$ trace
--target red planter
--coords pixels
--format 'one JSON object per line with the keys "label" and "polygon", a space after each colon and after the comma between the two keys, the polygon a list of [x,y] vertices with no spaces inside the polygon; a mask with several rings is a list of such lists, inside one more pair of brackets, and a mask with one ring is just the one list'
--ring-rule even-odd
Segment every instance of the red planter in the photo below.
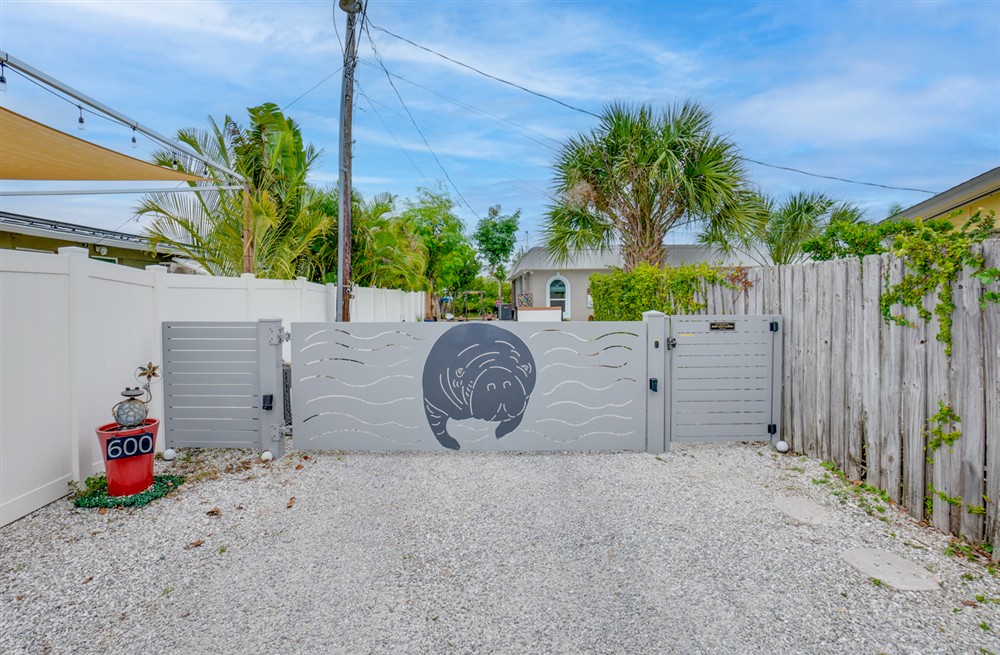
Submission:
{"label": "red planter", "polygon": [[108,481],[108,494],[113,497],[131,495],[145,491],[153,484],[153,464],[159,420],[146,418],[142,425],[134,428],[119,428],[116,423],[110,423],[97,428],[96,432],[100,443]]}

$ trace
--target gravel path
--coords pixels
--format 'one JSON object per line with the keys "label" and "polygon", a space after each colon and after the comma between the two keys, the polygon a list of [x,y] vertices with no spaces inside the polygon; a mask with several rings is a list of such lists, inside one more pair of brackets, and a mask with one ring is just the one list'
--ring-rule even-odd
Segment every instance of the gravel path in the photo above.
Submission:
{"label": "gravel path", "polygon": [[[760,444],[680,446],[660,458],[640,453],[460,454],[294,453],[272,464],[252,463],[246,451],[190,451],[194,461],[157,464],[158,472],[201,471],[177,493],[138,510],[78,510],[62,500],[0,530],[0,653],[155,653],[224,655],[246,653],[1000,653],[1000,603],[961,604],[978,596],[1000,599],[1000,581],[979,564],[943,554],[946,539],[893,509],[865,512],[866,502],[838,487],[813,460],[775,454]],[[937,592],[900,592],[877,584],[845,563],[841,552],[858,546],[890,550],[931,570],[943,583]],[[800,524],[773,508],[777,495],[809,497],[834,515],[825,525]]]}

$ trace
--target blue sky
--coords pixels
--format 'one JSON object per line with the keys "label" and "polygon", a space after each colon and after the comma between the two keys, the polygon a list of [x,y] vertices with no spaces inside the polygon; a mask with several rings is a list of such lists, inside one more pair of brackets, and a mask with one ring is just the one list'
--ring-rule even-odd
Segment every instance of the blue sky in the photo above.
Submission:
{"label": "blue sky", "polygon": [[[712,110],[718,130],[729,135],[748,158],[823,174],[888,185],[942,191],[1000,164],[1000,2],[550,2],[369,0],[370,23],[493,74],[593,113],[614,100],[665,106],[690,97]],[[166,135],[229,114],[244,121],[247,107],[270,101],[284,107],[340,67],[344,17],[334,2],[59,2],[0,0],[0,49]],[[446,178],[414,128],[373,54],[372,41],[394,80],[400,95],[455,186],[445,182],[470,230],[492,204],[523,211],[521,245],[537,245],[551,190],[551,165],[563,140],[595,126],[595,118],[488,79],[373,29],[361,39],[355,123],[354,187],[369,195],[387,190],[403,199]],[[151,144],[130,150],[131,131],[88,115],[85,133],[75,130],[79,111],[9,72],[2,105],[45,123],[131,155],[148,156]],[[136,196],[0,198],[4,210],[125,231],[141,231],[142,223],[131,219]],[[778,197],[801,190],[823,191],[866,207],[870,219],[881,218],[891,203],[916,204],[928,194],[860,186],[749,164],[752,179],[763,191]],[[310,143],[325,151],[313,179],[323,186],[336,181],[339,73],[287,108]],[[81,183],[1,183],[5,189],[80,188]]]}

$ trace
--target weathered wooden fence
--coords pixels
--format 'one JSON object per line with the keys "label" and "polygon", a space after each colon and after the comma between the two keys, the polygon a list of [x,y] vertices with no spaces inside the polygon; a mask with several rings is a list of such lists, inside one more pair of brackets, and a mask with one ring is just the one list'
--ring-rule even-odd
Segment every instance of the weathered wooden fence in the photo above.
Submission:
{"label": "weathered wooden fence", "polygon": [[[945,357],[944,344],[936,340],[938,321],[925,325],[909,307],[905,313],[917,327],[886,325],[878,303],[885,286],[899,281],[904,273],[902,260],[887,255],[747,270],[749,288],[742,291],[713,285],[707,289],[705,314],[781,314],[785,320],[783,348],[783,434],[794,450],[833,462],[850,476],[884,490],[918,519],[925,519],[941,530],[978,542],[1000,542],[1000,304],[980,305],[984,286],[966,270],[956,284],[952,356]],[[930,420],[942,404],[951,406],[961,422],[942,426],[945,432],[962,431],[956,442],[931,449],[929,432],[939,424]],[[987,266],[1000,266],[1000,239],[982,244]],[[931,310],[937,300],[928,296],[924,306]]]}

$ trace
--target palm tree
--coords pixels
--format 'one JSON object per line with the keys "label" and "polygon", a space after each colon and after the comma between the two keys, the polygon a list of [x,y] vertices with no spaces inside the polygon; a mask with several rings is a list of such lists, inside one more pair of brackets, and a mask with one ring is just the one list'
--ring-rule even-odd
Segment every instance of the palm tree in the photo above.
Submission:
{"label": "palm tree", "polygon": [[[319,208],[319,195],[306,184],[306,177],[318,154],[310,145],[304,145],[296,122],[285,117],[275,105],[268,103],[248,110],[252,123],[246,129],[227,115],[221,126],[210,118],[210,130],[185,129],[178,132],[178,140],[202,155],[240,173],[249,182],[249,206],[254,257],[253,270],[260,277],[290,279],[300,275],[310,276],[315,268],[311,244],[328,228],[329,218]],[[178,194],[149,194],[140,201],[136,214],[153,216],[147,235],[154,250],[166,246],[177,249],[215,275],[233,276],[243,272],[244,197],[242,190],[221,188],[234,183],[213,169],[201,170],[201,163],[163,149],[153,154],[155,163],[199,173],[213,182],[206,192]]]}
{"label": "palm tree", "polygon": [[714,246],[727,253],[737,251],[745,254],[761,265],[786,265],[806,260],[810,257],[803,249],[804,243],[818,236],[829,225],[835,223],[857,223],[863,219],[863,212],[854,204],[847,202],[838,202],[823,193],[813,192],[799,192],[788,197],[776,205],[774,200],[765,196],[755,195],[751,201],[755,211],[764,218],[752,229],[739,232],[727,232],[711,225],[698,237],[702,243]]}
{"label": "palm tree", "polygon": [[[378,194],[367,200],[355,190],[352,194],[352,282],[355,286],[400,289],[411,291],[424,290],[428,284],[425,275],[427,263],[426,248],[411,226],[396,214],[396,198],[388,193]],[[317,277],[326,282],[334,282],[337,265],[337,252],[338,234],[336,221],[331,221],[331,227],[315,249],[315,259],[319,268]],[[322,207],[332,216],[336,215],[339,204],[339,190],[335,188],[325,192]]]}
{"label": "palm tree", "polygon": [[556,188],[561,200],[551,209],[543,229],[545,246],[558,262],[567,260],[575,250],[588,248],[607,249],[617,242],[621,244],[624,270],[630,270],[642,261],[661,266],[665,259],[664,237],[670,230],[687,223],[706,223],[721,231],[736,232],[751,229],[758,216],[745,210],[749,193],[746,170],[733,142],[713,132],[710,113],[690,100],[659,113],[647,106],[610,105],[602,114],[599,126],[588,135],[577,136],[564,145],[556,163]]}

